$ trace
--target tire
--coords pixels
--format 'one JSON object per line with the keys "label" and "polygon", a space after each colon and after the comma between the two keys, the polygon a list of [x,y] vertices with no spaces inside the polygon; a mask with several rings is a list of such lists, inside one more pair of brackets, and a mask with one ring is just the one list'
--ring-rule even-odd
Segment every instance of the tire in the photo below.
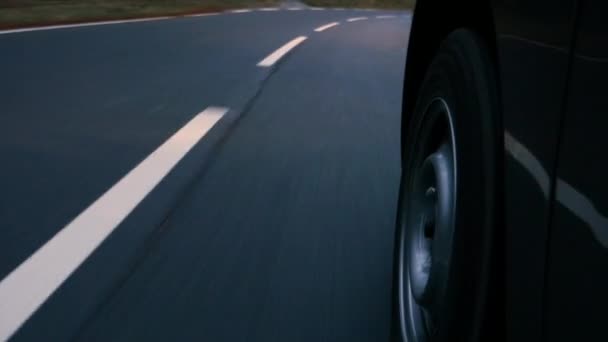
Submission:
{"label": "tire", "polygon": [[483,327],[491,324],[490,295],[494,285],[489,279],[497,266],[497,234],[501,229],[501,204],[502,136],[497,101],[497,90],[494,65],[482,40],[472,31],[460,29],[450,33],[442,43],[428,69],[408,125],[403,129],[402,172],[395,237],[392,340],[412,342],[441,341],[479,341],[485,333]]}

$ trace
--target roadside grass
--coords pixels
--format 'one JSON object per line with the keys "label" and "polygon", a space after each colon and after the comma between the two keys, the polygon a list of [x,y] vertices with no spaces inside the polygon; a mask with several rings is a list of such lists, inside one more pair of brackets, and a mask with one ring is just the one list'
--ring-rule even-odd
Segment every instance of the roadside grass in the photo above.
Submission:
{"label": "roadside grass", "polygon": [[301,0],[305,3],[310,6],[321,7],[344,7],[367,8],[375,8],[398,9],[413,9],[415,4],[415,0]]}
{"label": "roadside grass", "polygon": [[69,23],[102,20],[137,18],[210,12],[232,8],[276,5],[280,0],[105,0],[0,0],[0,28],[9,28],[48,24]]}

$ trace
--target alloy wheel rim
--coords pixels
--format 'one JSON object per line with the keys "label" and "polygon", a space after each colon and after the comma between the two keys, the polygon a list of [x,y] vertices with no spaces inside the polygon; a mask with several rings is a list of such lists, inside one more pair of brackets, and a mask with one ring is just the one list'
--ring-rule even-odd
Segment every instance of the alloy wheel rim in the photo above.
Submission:
{"label": "alloy wheel rim", "polygon": [[446,102],[440,98],[435,98],[425,110],[409,164],[413,165],[404,174],[402,213],[400,225],[399,258],[399,297],[401,328],[406,341],[425,341],[437,331],[437,314],[441,311],[450,269],[454,228],[454,218],[456,195],[456,154],[452,114]]}

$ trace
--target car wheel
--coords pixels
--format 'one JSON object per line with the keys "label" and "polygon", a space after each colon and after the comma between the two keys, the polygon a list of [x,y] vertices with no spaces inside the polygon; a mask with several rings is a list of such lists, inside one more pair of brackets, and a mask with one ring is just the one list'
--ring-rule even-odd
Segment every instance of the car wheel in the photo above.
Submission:
{"label": "car wheel", "polygon": [[404,131],[402,151],[402,170],[395,243],[393,298],[393,340],[412,342],[439,341],[475,341],[480,339],[481,329],[489,312],[487,307],[495,235],[499,228],[499,174],[502,155],[496,87],[492,60],[481,39],[472,31],[461,29],[450,34],[442,43],[427,72],[412,114]]}

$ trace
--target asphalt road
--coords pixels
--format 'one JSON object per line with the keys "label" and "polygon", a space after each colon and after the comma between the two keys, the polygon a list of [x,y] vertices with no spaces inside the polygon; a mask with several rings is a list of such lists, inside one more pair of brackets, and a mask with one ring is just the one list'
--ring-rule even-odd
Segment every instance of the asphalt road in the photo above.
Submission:
{"label": "asphalt road", "polygon": [[[399,131],[402,79],[410,19],[409,12],[348,10],[285,10],[261,11],[0,34],[0,173],[0,299],[10,298],[10,304],[0,302],[0,340],[10,335],[14,341],[41,340],[131,341],[138,340],[271,341],[380,341],[389,338],[392,240],[399,178]],[[86,239],[77,239],[40,258],[38,273],[30,266],[53,237],[72,228],[90,205],[116,188],[129,186],[119,182],[174,134],[211,106],[225,108],[226,113],[204,133],[144,197],[83,258],[82,263],[70,259],[73,247],[88,238],[87,223],[77,227]],[[280,47],[298,37],[307,37],[268,67],[258,65]],[[28,281],[13,282],[19,291],[7,290],[15,272]],[[9,319],[19,309],[24,312],[25,323]],[[75,263],[76,270],[60,269],[62,260]],[[56,276],[57,288],[46,283],[56,275],[65,273],[66,279]],[[104,226],[104,218],[98,215],[89,221]],[[35,294],[43,286],[53,290],[48,295]],[[127,182],[145,177],[138,173]],[[334,22],[339,25],[314,30]],[[38,295],[45,300],[31,304]]]}

